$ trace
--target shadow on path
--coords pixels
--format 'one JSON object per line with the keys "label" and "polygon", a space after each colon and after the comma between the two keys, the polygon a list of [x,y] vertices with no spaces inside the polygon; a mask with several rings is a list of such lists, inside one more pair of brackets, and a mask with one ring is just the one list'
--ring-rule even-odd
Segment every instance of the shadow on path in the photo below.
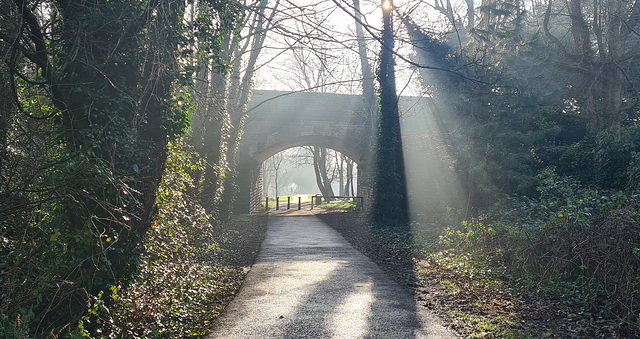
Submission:
{"label": "shadow on path", "polygon": [[219,320],[210,338],[442,338],[453,337],[428,310],[416,306],[413,297],[396,283],[387,277],[378,267],[348,244],[338,233],[313,216],[286,217],[272,216],[269,220],[267,235],[257,260],[239,293]]}

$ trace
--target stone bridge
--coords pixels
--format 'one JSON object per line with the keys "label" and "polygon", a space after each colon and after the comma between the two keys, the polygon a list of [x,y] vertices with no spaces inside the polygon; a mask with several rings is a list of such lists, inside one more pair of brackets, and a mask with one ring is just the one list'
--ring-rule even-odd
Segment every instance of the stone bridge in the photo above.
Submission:
{"label": "stone bridge", "polygon": [[371,131],[371,124],[365,114],[362,96],[325,93],[265,91],[254,91],[248,106],[248,116],[245,123],[243,136],[239,145],[238,162],[238,194],[235,208],[237,212],[252,212],[258,208],[263,198],[262,189],[262,163],[274,154],[292,147],[310,145],[330,148],[343,153],[358,164],[358,195],[362,195],[361,188],[366,186],[361,183],[361,178],[367,178],[366,165],[362,163],[369,148],[365,143]]}

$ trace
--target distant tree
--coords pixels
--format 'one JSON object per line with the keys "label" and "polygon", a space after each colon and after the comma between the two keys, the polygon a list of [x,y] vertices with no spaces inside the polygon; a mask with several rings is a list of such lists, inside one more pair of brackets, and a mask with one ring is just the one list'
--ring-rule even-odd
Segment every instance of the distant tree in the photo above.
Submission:
{"label": "distant tree", "polygon": [[261,164],[262,170],[262,194],[266,196],[269,196],[270,186],[271,188],[271,183],[273,179],[273,172],[271,168],[270,164],[268,160],[266,160]]}
{"label": "distant tree", "polygon": [[342,154],[334,151],[335,167],[338,176],[339,188],[339,196],[346,196],[353,195],[353,174],[354,164],[353,160]]}
{"label": "distant tree", "polygon": [[283,169],[281,168],[283,163],[287,157],[286,151],[282,151],[277,153],[271,157],[266,161],[268,168],[274,172],[273,178],[274,182],[274,195],[279,196],[282,187],[279,184],[282,180]]}
{"label": "distant tree", "polygon": [[356,196],[355,190],[354,179],[354,171],[355,163],[352,159],[346,158],[346,180],[344,189],[345,195]]}
{"label": "distant tree", "polygon": [[308,148],[313,155],[313,165],[316,176],[316,182],[322,195],[326,197],[331,197],[335,196],[332,185],[333,181],[334,181],[336,172],[331,163],[331,157],[327,148],[314,146],[308,146]]}
{"label": "distant tree", "polygon": [[[545,34],[554,50],[562,56],[557,65],[567,73],[573,73],[577,75],[570,92],[575,96],[577,108],[587,117],[590,131],[594,133],[612,128],[618,130],[624,120],[635,117],[638,100],[638,55],[640,55],[640,36],[637,31],[640,26],[640,7],[637,3],[621,0],[584,2],[580,0],[571,0],[567,2],[554,2],[550,0],[544,13],[543,25]],[[571,41],[567,41],[566,36],[571,37]]]}

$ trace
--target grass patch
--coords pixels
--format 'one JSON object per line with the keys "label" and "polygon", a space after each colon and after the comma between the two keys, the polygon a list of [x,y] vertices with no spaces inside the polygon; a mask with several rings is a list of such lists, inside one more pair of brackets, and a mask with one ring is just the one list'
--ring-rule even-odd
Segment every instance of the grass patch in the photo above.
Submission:
{"label": "grass patch", "polygon": [[347,211],[356,211],[358,207],[358,206],[350,202],[344,201],[334,201],[329,203],[318,205],[317,207],[330,211],[340,210]]}

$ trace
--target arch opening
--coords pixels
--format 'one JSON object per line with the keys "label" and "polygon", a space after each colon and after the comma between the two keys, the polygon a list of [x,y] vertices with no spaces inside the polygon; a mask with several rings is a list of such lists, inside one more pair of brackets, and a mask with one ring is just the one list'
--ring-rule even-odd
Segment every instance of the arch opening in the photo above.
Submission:
{"label": "arch opening", "polygon": [[362,173],[366,173],[366,161],[368,146],[364,144],[369,138],[369,125],[362,115],[361,96],[323,93],[292,93],[259,91],[254,93],[249,106],[250,108],[240,146],[238,160],[238,187],[235,208],[236,212],[243,213],[258,211],[263,201],[263,163],[275,154],[292,148],[310,145],[334,150],[354,161],[357,168],[357,179],[354,178],[354,193],[360,196]]}
{"label": "arch opening", "polygon": [[298,195],[306,197],[310,195],[320,194],[324,196],[356,196],[358,191],[358,162],[340,151],[323,146],[313,145],[306,145],[287,148],[276,153],[261,162],[262,196],[271,196]]}

